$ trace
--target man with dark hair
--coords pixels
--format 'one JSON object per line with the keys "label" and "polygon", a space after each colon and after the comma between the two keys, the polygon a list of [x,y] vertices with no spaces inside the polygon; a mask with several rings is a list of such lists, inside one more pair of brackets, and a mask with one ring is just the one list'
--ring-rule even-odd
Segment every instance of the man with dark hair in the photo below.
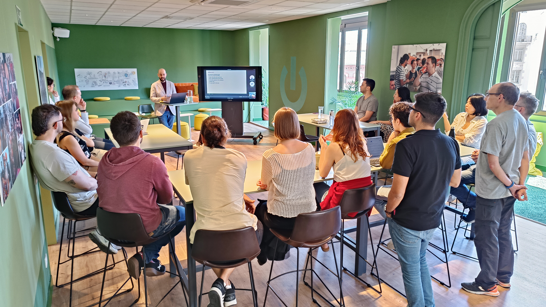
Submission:
{"label": "man with dark hair", "polygon": [[[97,181],[88,174],[81,166],[75,158],[65,151],[59,148],[54,142],[57,136],[63,130],[63,117],[58,107],[53,105],[46,104],[36,107],[32,112],[32,131],[37,136],[30,147],[30,156],[33,169],[41,184],[45,188],[51,191],[58,192],[62,192],[66,194],[73,209],[81,215],[91,216],[95,216],[98,205],[97,185]],[[112,246],[108,251],[108,241],[100,235],[96,229],[89,234],[90,239],[99,246],[102,251],[109,253],[117,253],[117,246]]]}
{"label": "man with dark hair", "polygon": [[[183,228],[185,224],[185,208],[180,206],[162,205],[171,203],[173,190],[164,163],[157,157],[143,151],[140,147],[143,135],[140,122],[136,115],[128,111],[123,111],[113,117],[110,126],[114,138],[121,148],[113,148],[104,155],[99,165],[98,172],[98,193],[101,200],[100,207],[106,211],[118,213],[135,213],[139,214],[146,230],[152,238],[164,237],[145,247],[145,253],[138,253],[129,260],[128,265],[129,274],[135,279],[139,278],[141,269],[145,267],[147,276],[157,276],[165,273],[165,268],[158,260],[160,249],[170,242],[170,238],[176,236]],[[128,191],[124,195],[119,191]]]}
{"label": "man with dark hair", "polygon": [[374,79],[364,78],[360,87],[360,90],[363,95],[358,99],[354,110],[357,114],[360,121],[365,122],[375,121],[377,117],[378,103],[377,99],[372,92],[375,87],[375,83]]}
{"label": "man with dark hair", "polygon": [[158,76],[159,80],[155,82],[151,85],[150,95],[150,99],[155,103],[155,111],[161,123],[170,129],[172,129],[174,122],[176,111],[175,106],[167,106],[160,103],[161,102],[170,102],[171,96],[176,93],[176,89],[173,82],[166,80],[167,74],[165,69],[162,68],[158,70]]}
{"label": "man with dark hair", "polygon": [[395,89],[397,89],[403,86],[406,86],[407,82],[406,81],[406,75],[405,68],[408,62],[409,58],[408,54],[404,54],[400,59],[399,64],[396,69],[395,74]]}
{"label": "man with dark hair", "polygon": [[439,58],[438,60],[437,58],[437,64],[436,71],[440,77],[443,80],[444,61],[444,59],[443,58]]}
{"label": "man with dark hair", "polygon": [[59,94],[58,93],[55,89],[55,86],[53,78],[47,77],[47,81],[48,99],[48,103],[50,104],[54,104],[60,100]]}
{"label": "man with dark hair", "polygon": [[414,87],[420,86],[419,91],[422,92],[433,92],[441,94],[442,90],[442,79],[437,72],[436,69],[437,60],[434,56],[430,56],[426,59],[426,63],[417,75],[416,79],[414,81]]}
{"label": "man with dark hair", "polygon": [[440,225],[446,199],[448,195],[450,186],[458,187],[461,177],[461,167],[458,144],[454,139],[445,135],[435,128],[437,122],[445,111],[446,105],[445,99],[441,95],[434,93],[424,93],[416,95],[416,103],[410,108],[409,123],[417,132],[399,141],[396,148],[392,170],[394,176],[385,211],[392,240],[400,261],[408,303],[410,307],[434,306],[433,292],[426,258],[428,242],[433,236],[435,229]]}
{"label": "man with dark hair", "polygon": [[95,148],[100,149],[108,150],[114,147],[114,144],[110,140],[97,137],[91,134],[94,132],[92,127],[89,123],[89,116],[86,110],[86,103],[81,96],[81,92],[78,86],[74,85],[68,85],[63,88],[62,93],[64,100],[71,100],[75,102],[77,107],[80,111],[81,116],[77,123],[75,128],[82,132],[85,136],[91,138],[94,142]]}
{"label": "man with dark hair", "polygon": [[486,94],[487,108],[496,114],[496,118],[490,121],[482,138],[479,155],[476,167],[476,195],[475,244],[481,270],[474,282],[462,283],[462,288],[468,292],[475,294],[499,297],[498,285],[504,288],[510,288],[510,279],[513,273],[514,265],[514,252],[512,244],[511,228],[515,199],[522,201],[527,200],[525,181],[529,168],[529,154],[528,127],[524,118],[513,108],[519,97],[519,88],[512,83],[504,82],[492,86]]}

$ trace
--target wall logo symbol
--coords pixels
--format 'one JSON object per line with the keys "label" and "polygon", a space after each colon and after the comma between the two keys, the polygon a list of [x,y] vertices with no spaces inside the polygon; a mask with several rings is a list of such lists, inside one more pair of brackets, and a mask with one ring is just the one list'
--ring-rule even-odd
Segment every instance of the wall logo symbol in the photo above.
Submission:
{"label": "wall logo symbol", "polygon": [[[297,112],[301,109],[305,102],[307,94],[307,80],[305,70],[302,66],[299,72],[299,76],[301,80],[301,90],[300,95],[297,101],[293,102],[287,97],[286,90],[286,85],[285,83],[288,72],[286,66],[284,66],[281,73],[280,86],[281,97],[283,102],[284,106],[289,107],[293,109]],[[296,57],[291,57],[290,76],[290,90],[294,91],[296,88]]]}

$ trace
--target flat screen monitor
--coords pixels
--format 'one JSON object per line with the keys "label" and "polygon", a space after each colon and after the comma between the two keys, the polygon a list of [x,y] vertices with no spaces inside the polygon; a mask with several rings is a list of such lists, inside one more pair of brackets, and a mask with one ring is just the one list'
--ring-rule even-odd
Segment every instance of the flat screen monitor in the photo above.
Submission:
{"label": "flat screen monitor", "polygon": [[229,67],[225,66],[212,66],[206,67],[200,66],[198,69],[198,88],[200,101],[262,101],[262,66],[233,66]]}

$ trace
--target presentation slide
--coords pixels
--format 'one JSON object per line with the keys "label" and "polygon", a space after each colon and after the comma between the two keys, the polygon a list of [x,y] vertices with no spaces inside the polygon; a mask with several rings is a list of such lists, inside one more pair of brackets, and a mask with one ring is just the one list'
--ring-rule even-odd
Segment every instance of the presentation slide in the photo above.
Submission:
{"label": "presentation slide", "polygon": [[206,90],[207,94],[247,94],[246,77],[246,70],[206,70]]}

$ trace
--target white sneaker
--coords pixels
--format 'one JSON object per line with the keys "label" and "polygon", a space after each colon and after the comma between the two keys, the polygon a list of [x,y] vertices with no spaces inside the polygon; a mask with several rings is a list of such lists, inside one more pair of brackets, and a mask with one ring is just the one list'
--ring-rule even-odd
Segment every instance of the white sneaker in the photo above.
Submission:
{"label": "white sneaker", "polygon": [[102,251],[108,254],[115,254],[119,251],[111,245],[109,250],[108,248],[109,242],[108,240],[107,240],[95,229],[88,235],[91,241],[95,243],[99,248]]}

